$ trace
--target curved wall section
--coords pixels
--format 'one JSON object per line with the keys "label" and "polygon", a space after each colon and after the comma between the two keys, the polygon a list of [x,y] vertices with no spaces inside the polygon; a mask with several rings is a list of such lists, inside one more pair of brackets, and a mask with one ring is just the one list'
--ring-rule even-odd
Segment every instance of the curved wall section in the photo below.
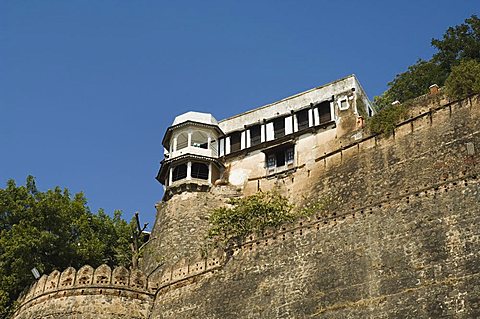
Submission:
{"label": "curved wall section", "polygon": [[153,282],[149,282],[145,274],[137,270],[129,271],[123,267],[117,267],[112,270],[108,265],[102,265],[95,269],[87,265],[77,271],[73,268],[69,267],[61,273],[57,270],[53,271],[50,275],[44,275],[19,298],[19,306],[13,317],[14,319],[63,318],[130,318],[135,319],[148,318],[151,309],[158,284]]}

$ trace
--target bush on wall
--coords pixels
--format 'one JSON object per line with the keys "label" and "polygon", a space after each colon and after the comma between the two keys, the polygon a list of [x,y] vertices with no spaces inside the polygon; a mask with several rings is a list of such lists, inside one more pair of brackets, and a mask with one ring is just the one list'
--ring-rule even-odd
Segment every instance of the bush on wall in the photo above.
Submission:
{"label": "bush on wall", "polygon": [[379,111],[372,117],[367,119],[366,125],[366,129],[371,133],[376,134],[384,134],[388,136],[391,134],[398,123],[407,118],[408,113],[408,109],[405,105],[401,104],[395,105],[390,105],[384,108]]}
{"label": "bush on wall", "polygon": [[445,83],[445,93],[450,97],[456,99],[460,99],[475,93],[480,93],[480,62],[473,60],[464,60],[458,65],[453,67],[451,72]]}
{"label": "bush on wall", "polygon": [[325,199],[319,199],[304,206],[299,209],[289,202],[288,198],[275,191],[260,192],[247,197],[231,199],[226,207],[222,207],[211,210],[209,216],[210,228],[207,236],[208,240],[224,246],[228,246],[234,243],[243,241],[247,235],[254,234],[260,235],[267,229],[276,228],[282,224],[294,221],[302,217],[307,217],[324,209],[332,202]]}

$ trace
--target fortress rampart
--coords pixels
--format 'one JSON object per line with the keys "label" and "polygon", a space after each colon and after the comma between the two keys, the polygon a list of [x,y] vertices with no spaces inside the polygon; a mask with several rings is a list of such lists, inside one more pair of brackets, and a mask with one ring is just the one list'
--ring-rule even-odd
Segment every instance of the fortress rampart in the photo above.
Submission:
{"label": "fortress rampart", "polygon": [[[86,266],[77,272],[71,268],[42,277],[21,299],[16,318],[229,318],[480,318],[480,236],[478,232],[480,219],[479,163],[480,159],[480,96],[474,96],[461,101],[449,102],[439,96],[425,97],[417,99],[411,118],[398,125],[391,137],[363,136],[347,143],[345,138],[316,157],[313,163],[273,177],[252,177],[243,190],[279,187],[296,200],[311,204],[322,198],[331,198],[334,205],[308,218],[258,236],[253,235],[227,255],[201,258],[196,247],[194,253],[189,252],[205,235],[206,222],[198,213],[220,205],[225,200],[209,201],[211,193],[198,193],[199,198],[182,203],[182,193],[169,199],[176,208],[171,213],[179,215],[178,220],[159,225],[157,236],[168,236],[161,246],[153,240],[144,265],[145,273],[116,269],[110,272],[105,265],[94,270]],[[239,195],[224,188],[225,197]],[[84,268],[91,274],[81,281]],[[180,234],[188,234],[192,228],[192,238],[183,238]],[[120,273],[129,279],[117,280]],[[193,221],[181,220],[193,215]],[[194,202],[201,203],[202,207],[192,206]],[[177,231],[183,226],[187,232]],[[167,247],[167,256],[162,250]]]}
{"label": "fortress rampart", "polygon": [[44,275],[20,296],[15,318],[91,318],[102,318],[101,313],[108,313],[108,318],[124,318],[127,312],[130,318],[147,318],[153,303],[155,292],[158,288],[158,284],[149,280],[141,271],[130,271],[123,267],[117,267],[112,270],[108,265],[102,265],[95,269],[90,266],[86,265],[76,271],[72,266],[59,273],[58,269],[48,275]]}
{"label": "fortress rampart", "polygon": [[272,179],[261,179],[261,183],[281,184],[295,182],[304,174],[306,202],[314,202],[316,198],[330,197],[336,200],[335,207],[292,225],[286,225],[277,231],[270,231],[259,237],[252,236],[240,246],[234,248],[233,255],[225,259],[221,268],[207,276],[189,279],[174,289],[165,289],[159,292],[152,313],[153,318],[402,318],[477,318],[479,314],[478,292],[480,239],[477,231],[480,211],[478,148],[480,140],[480,97],[476,96],[459,102],[450,102],[433,97],[420,97],[410,119],[398,125],[391,137],[368,136],[316,158],[317,165],[307,175],[301,168],[292,173]]}

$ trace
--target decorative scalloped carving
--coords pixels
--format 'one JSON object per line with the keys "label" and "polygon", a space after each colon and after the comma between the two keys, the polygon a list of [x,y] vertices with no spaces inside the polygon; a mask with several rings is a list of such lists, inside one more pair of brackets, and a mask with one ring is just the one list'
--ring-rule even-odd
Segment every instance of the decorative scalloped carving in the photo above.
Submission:
{"label": "decorative scalloped carving", "polygon": [[120,267],[116,267],[113,271],[112,280],[112,284],[120,286],[128,286],[129,282],[129,272],[125,267],[121,266]]}
{"label": "decorative scalloped carving", "polygon": [[75,279],[76,271],[73,267],[69,267],[63,271],[60,276],[59,287],[61,288],[72,287],[74,284]]}
{"label": "decorative scalloped carving", "polygon": [[88,265],[85,265],[79,269],[77,273],[75,285],[88,285],[92,284],[93,278],[94,268]]}
{"label": "decorative scalloped carving", "polygon": [[38,281],[35,287],[34,286],[35,291],[34,295],[36,296],[41,294],[42,293],[43,293],[48,276],[44,274],[41,277]]}
{"label": "decorative scalloped carving", "polygon": [[57,289],[60,277],[60,273],[58,270],[54,270],[48,277],[45,285],[44,292],[56,290]]}
{"label": "decorative scalloped carving", "polygon": [[39,283],[39,281],[38,281],[34,283],[33,283],[29,290],[28,290],[24,296],[23,300],[28,300],[34,297],[36,288]]}
{"label": "decorative scalloped carving", "polygon": [[110,284],[111,277],[112,273],[111,269],[108,265],[104,264],[95,269],[94,276],[93,284],[107,285]]}
{"label": "decorative scalloped carving", "polygon": [[[90,265],[85,265],[77,271],[72,267],[67,268],[61,274],[57,269],[48,276],[44,274],[37,282],[33,283],[28,291],[26,291],[19,297],[18,302],[22,305],[45,293],[55,292],[55,296],[64,296],[64,294],[56,294],[62,290],[66,290],[78,289],[80,290],[97,287],[104,284],[106,289],[120,289],[115,295],[119,294],[121,290],[127,289],[128,290],[133,289],[137,292],[148,293],[155,293],[159,286],[159,283],[153,280],[148,280],[145,274],[138,269],[131,272],[124,267],[117,267],[112,271],[108,265],[102,265],[94,270]],[[147,290],[147,282],[149,287]]]}
{"label": "decorative scalloped carving", "polygon": [[130,276],[130,281],[129,283],[130,287],[134,288],[145,289],[146,287],[147,280],[145,274],[143,274],[143,272],[137,269],[138,270],[132,270]]}

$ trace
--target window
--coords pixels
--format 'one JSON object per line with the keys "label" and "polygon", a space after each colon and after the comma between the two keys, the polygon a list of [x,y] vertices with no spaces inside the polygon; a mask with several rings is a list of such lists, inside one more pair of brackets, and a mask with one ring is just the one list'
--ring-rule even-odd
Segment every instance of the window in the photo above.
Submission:
{"label": "window", "polygon": [[275,139],[278,138],[285,136],[285,120],[282,116],[282,118],[278,118],[273,121],[274,131],[274,137]]}
{"label": "window", "polygon": [[304,109],[296,113],[297,122],[298,126],[298,131],[300,131],[309,127],[309,120],[308,113],[308,109]]}
{"label": "window", "polygon": [[230,152],[234,152],[240,150],[241,148],[241,132],[235,132],[230,135]]}
{"label": "window", "polygon": [[260,125],[257,125],[250,127],[250,146],[254,146],[260,144],[261,142],[261,127]]}
{"label": "window", "polygon": [[177,141],[176,150],[179,150],[187,147],[188,145],[188,134],[186,133],[180,133],[177,137]]}
{"label": "window", "polygon": [[285,164],[285,152],[284,150],[280,150],[275,153],[276,165],[277,167],[284,166]]}
{"label": "window", "polygon": [[187,177],[187,164],[181,164],[173,168],[172,176],[172,180],[173,182],[176,181],[183,179]]}
{"label": "window", "polygon": [[208,137],[205,133],[196,131],[198,132],[192,132],[192,146],[205,149],[208,149]]}
{"label": "window", "polygon": [[293,146],[288,145],[290,146],[275,149],[270,151],[271,152],[266,152],[266,168],[270,171],[275,168],[283,167],[287,164],[292,164],[294,161],[294,150]]}
{"label": "window", "polygon": [[326,123],[331,121],[330,102],[328,101],[324,101],[318,105],[319,116],[320,124]]}
{"label": "window", "polygon": [[191,173],[191,177],[194,178],[206,180],[208,180],[209,170],[208,166],[207,165],[202,163],[198,163],[194,162],[193,164],[192,162]]}
{"label": "window", "polygon": [[347,99],[344,99],[339,101],[339,106],[340,110],[344,110],[348,109],[349,106],[348,103]]}
{"label": "window", "polygon": [[286,163],[293,163],[294,159],[294,152],[293,148],[288,148],[285,152],[285,159]]}
{"label": "window", "polygon": [[267,156],[267,166],[268,168],[272,168],[276,167],[276,158],[275,154],[271,154]]}

